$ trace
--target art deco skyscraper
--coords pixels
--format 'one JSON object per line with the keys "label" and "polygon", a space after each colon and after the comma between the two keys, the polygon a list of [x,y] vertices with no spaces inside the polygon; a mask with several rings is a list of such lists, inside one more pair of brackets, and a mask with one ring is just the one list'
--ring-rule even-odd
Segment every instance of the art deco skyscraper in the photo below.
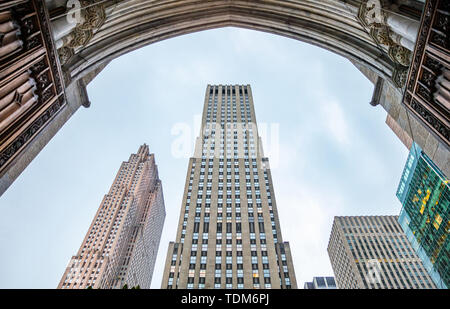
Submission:
{"label": "art deco skyscraper", "polygon": [[253,100],[250,86],[237,85],[231,86],[207,85],[202,122],[202,131],[197,139],[194,157],[190,158],[187,174],[176,240],[169,245],[162,284],[162,288],[297,288],[289,244],[282,239],[268,158],[264,157],[256,123]]}
{"label": "art deco skyscraper", "polygon": [[153,271],[165,217],[165,209],[161,182],[158,177],[158,172],[154,155],[149,153],[149,148],[145,144],[139,147],[138,154],[132,154],[127,162],[123,162],[109,191],[104,197],[80,248],[76,256],[72,257],[57,288],[76,288],[81,289],[89,287],[106,289],[113,288],[121,288],[126,284],[130,287],[150,288]]}
{"label": "art deco skyscraper", "polygon": [[436,287],[426,270],[421,260],[414,251],[397,221],[398,216],[351,216],[349,217],[335,217],[328,246],[328,252],[338,287],[342,289],[386,289],[403,288],[428,289]]}

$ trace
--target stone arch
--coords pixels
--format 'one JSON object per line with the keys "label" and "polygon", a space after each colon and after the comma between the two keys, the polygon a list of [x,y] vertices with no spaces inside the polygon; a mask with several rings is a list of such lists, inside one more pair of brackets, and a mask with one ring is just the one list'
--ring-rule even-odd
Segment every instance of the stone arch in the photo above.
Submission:
{"label": "stone arch", "polygon": [[123,54],[155,42],[180,35],[213,28],[232,26],[262,31],[284,36],[312,44],[328,50],[349,59],[360,66],[365,67],[390,82],[398,65],[371,35],[369,30],[359,21],[358,16],[363,1],[318,0],[314,1],[250,1],[232,0],[204,1],[194,0],[172,1],[149,1],[129,0],[116,3],[105,9],[106,19],[100,28],[96,30],[88,42],[74,49],[74,53],[63,66],[63,70],[67,72],[69,80],[82,78],[105,63]]}
{"label": "stone arch", "polygon": [[[402,96],[420,22],[424,0],[204,0],[20,0],[10,0],[4,5],[0,5],[0,9],[31,3],[38,8],[44,32],[51,32],[52,38],[46,38],[46,47],[51,60],[60,102],[49,116],[32,130],[32,135],[28,134],[13,147],[5,150],[0,157],[5,156],[0,167],[0,193],[4,192],[29,163],[80,106],[90,106],[86,85],[112,60],[124,54],[158,41],[193,32],[222,27],[239,27],[266,32],[287,37],[315,45],[347,58],[367,77],[376,85],[370,105],[382,105],[390,118],[390,126],[407,138],[413,136],[420,138],[419,143],[427,154],[433,159],[440,148],[438,166],[448,173],[450,169],[446,160],[448,156],[448,146],[433,135],[427,125],[413,119],[411,127],[409,113],[402,105]],[[62,80],[59,86],[58,71]],[[53,54],[59,55],[55,60]],[[43,8],[48,10],[44,15]]]}

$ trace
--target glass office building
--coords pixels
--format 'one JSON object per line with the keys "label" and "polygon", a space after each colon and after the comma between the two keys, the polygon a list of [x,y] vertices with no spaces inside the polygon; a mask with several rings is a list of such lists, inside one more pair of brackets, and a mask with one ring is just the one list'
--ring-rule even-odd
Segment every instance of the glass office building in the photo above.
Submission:
{"label": "glass office building", "polygon": [[448,178],[443,174],[417,144],[413,143],[398,187],[397,196],[403,205],[399,218],[399,222],[407,237],[417,254],[422,260],[424,265],[438,288],[448,288],[450,283],[450,243],[448,236],[450,229],[450,198]]}

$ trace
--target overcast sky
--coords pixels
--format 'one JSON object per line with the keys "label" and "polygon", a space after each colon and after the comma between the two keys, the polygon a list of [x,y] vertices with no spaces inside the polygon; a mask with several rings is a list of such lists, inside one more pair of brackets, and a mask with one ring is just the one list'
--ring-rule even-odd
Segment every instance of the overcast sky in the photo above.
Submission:
{"label": "overcast sky", "polygon": [[234,28],[225,28],[186,35],[154,44],[116,59],[88,86],[91,108],[82,108],[73,116],[0,199],[0,288],[56,288],[72,255],[76,254],[104,195],[108,190],[121,163],[138,150],[139,145],[147,143],[155,156],[163,186],[167,214],[151,288],[160,288],[168,242],[175,238],[190,150],[183,156],[174,156],[170,148],[178,136],[171,133],[176,124],[182,123],[192,128],[192,147],[199,132],[193,129],[195,120],[201,114],[207,84],[251,84],[258,124],[266,123],[269,129],[279,127],[279,140],[268,138],[263,146],[271,163],[274,186],[283,238],[290,242],[299,288],[314,276],[333,275],[326,249],[333,219],[337,215],[397,215],[401,207],[395,194],[408,151],[385,123],[386,113],[381,106],[375,108],[369,105],[374,87],[348,60],[322,49],[298,41],[260,32]]}

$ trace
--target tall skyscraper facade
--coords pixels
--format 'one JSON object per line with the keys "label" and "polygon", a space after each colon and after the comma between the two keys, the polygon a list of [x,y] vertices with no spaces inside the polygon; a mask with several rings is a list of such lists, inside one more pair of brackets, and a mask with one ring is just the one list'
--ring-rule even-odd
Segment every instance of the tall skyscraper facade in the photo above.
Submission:
{"label": "tall skyscraper facade", "polygon": [[264,157],[256,123],[252,93],[249,85],[207,85],[200,136],[197,138],[194,157],[190,158],[187,174],[176,240],[169,245],[162,284],[162,288],[249,288],[297,288],[289,244],[282,239],[268,158]]}
{"label": "tall skyscraper facade", "polygon": [[337,288],[336,283],[334,279],[334,277],[313,277],[313,280],[310,282],[305,282],[304,287],[304,289],[335,289]]}
{"label": "tall skyscraper facade", "polygon": [[105,195],[76,256],[72,257],[58,287],[63,289],[72,288],[82,289],[89,287],[105,289],[121,288],[126,284],[130,287],[150,288],[151,281],[165,217],[165,209],[161,182],[158,176],[158,171],[155,162],[154,154],[150,154],[148,146],[144,144],[139,149],[137,154],[132,154],[127,162],[123,162],[110,189],[109,193]]}
{"label": "tall skyscraper facade", "polygon": [[431,276],[438,288],[450,288],[450,241],[449,237],[450,229],[450,199],[449,180],[435,165],[416,143],[413,143],[397,191],[397,196],[403,205],[399,218],[399,222],[412,246],[423,262],[425,267]]}
{"label": "tall skyscraper facade", "polygon": [[428,289],[436,287],[426,270],[421,260],[415,253],[397,221],[398,216],[351,216],[347,217],[335,217],[328,246],[328,252],[338,288],[345,289],[392,289],[396,288],[419,289]]}

